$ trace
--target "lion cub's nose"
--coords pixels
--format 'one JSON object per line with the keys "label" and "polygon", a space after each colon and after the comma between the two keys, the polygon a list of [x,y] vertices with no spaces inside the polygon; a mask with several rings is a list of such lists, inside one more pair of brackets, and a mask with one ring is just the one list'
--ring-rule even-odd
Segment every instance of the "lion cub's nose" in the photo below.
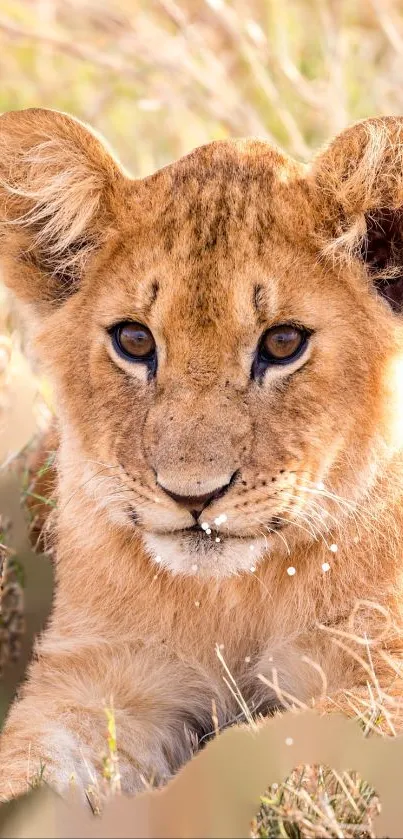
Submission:
{"label": "lion cub's nose", "polygon": [[200,514],[208,505],[212,501],[222,497],[228,490],[233,480],[234,475],[231,479],[224,484],[207,493],[194,495],[190,495],[180,494],[167,487],[159,478],[157,481],[158,486],[171,498],[178,504],[191,512],[196,521]]}

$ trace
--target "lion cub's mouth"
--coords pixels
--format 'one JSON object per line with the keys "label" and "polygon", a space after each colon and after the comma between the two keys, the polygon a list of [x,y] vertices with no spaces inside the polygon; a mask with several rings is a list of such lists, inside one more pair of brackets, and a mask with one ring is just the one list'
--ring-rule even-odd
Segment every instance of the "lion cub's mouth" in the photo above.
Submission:
{"label": "lion cub's mouth", "polygon": [[[263,531],[244,533],[232,533],[225,522],[225,530],[203,522],[184,528],[162,532],[143,531],[143,540],[151,558],[162,568],[175,574],[194,575],[206,578],[221,578],[244,572],[250,573],[256,571],[257,564],[263,556],[272,551],[275,525],[272,529],[272,535],[268,533],[263,535]],[[285,525],[281,520],[278,524],[278,530]]]}
{"label": "lion cub's mouth", "polygon": [[[171,532],[175,535],[198,534],[205,538],[218,543],[228,538],[244,540],[249,540],[254,537],[249,534],[242,535],[244,534],[233,533],[228,529],[226,533],[223,533],[222,530],[215,529],[213,525],[196,524],[191,526],[173,531]],[[273,517],[268,523],[267,527],[272,531],[278,531],[283,529],[292,523],[277,517]]]}

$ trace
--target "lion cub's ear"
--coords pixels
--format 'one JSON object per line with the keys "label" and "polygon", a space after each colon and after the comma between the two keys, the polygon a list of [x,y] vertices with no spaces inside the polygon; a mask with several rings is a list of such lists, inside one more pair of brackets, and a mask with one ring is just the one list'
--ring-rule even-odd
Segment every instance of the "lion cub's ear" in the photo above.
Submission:
{"label": "lion cub's ear", "polygon": [[365,263],[369,274],[379,292],[396,312],[403,312],[403,119],[390,117],[365,120],[342,132],[316,160],[311,171],[317,190],[319,214],[319,224],[324,243],[324,251],[348,260],[360,260]]}
{"label": "lion cub's ear", "polygon": [[78,121],[62,113],[39,109],[31,109],[24,111],[6,113],[0,117],[0,254],[5,282],[23,301],[36,304],[42,310],[61,301],[76,289],[86,265],[93,254],[106,238],[114,224],[113,211],[113,196],[127,179],[110,153],[99,139]]}

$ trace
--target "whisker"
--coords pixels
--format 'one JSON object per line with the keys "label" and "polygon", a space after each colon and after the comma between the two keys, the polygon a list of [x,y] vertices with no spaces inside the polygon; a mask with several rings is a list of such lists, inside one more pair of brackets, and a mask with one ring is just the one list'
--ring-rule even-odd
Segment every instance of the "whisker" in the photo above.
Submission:
{"label": "whisker", "polygon": [[315,524],[319,521],[320,523],[325,525],[327,532],[329,529],[324,521],[316,516],[316,519],[305,510],[301,510],[296,512],[291,508],[291,512],[307,524],[311,526],[312,530],[303,527],[299,522],[292,518],[289,523],[304,530],[309,533],[316,540],[321,539],[324,543],[328,550],[330,550],[330,546],[325,537],[323,530],[319,527],[315,527],[314,522],[315,520]]}
{"label": "whisker", "polygon": [[89,478],[82,482],[68,499],[61,509],[61,512],[64,512],[67,507],[77,494],[77,493],[105,471],[105,467],[104,467]]}
{"label": "whisker", "polygon": [[288,543],[284,535],[280,531],[274,530],[275,531],[271,531],[274,535],[278,536],[284,544],[286,548],[288,556],[292,555],[291,554],[291,551]]}
{"label": "whisker", "polygon": [[[307,533],[316,540],[317,537],[315,531],[312,530],[307,527],[305,527],[298,522],[287,519],[282,516],[278,515],[276,515],[276,519],[289,525],[293,524],[294,525],[300,529]],[[274,532],[276,531],[271,531]]]}
{"label": "whisker", "polygon": [[[369,531],[373,534],[383,537],[384,535],[375,524],[379,524],[379,517],[373,514],[357,502],[346,499],[328,490],[315,487],[309,487],[300,485],[299,488],[301,492],[311,493],[317,497],[326,500],[335,502],[338,506],[348,518],[352,518],[356,525],[358,535],[359,533],[359,523],[365,530]],[[339,527],[342,525],[339,522]]]}

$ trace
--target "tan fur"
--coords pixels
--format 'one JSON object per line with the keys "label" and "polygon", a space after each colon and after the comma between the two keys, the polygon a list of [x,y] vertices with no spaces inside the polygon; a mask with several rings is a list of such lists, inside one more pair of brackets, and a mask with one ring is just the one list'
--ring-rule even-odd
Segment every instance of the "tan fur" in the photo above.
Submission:
{"label": "tan fur", "polygon": [[[106,734],[105,704],[115,708],[123,785],[129,792],[141,788],[144,777],[164,781],[189,757],[194,736],[203,737],[211,731],[213,699],[221,727],[238,719],[240,708],[224,681],[216,644],[251,710],[264,712],[289,703],[362,704],[370,671],[375,671],[387,730],[400,725],[402,629],[401,545],[403,348],[402,322],[377,294],[357,246],[372,209],[403,206],[401,121],[375,120],[352,127],[305,169],[259,140],[213,142],[143,181],[131,180],[87,129],[64,115],[37,111],[5,115],[0,121],[2,194],[1,253],[5,279],[39,324],[35,348],[54,384],[59,413],[58,510],[55,527],[57,586],[52,616],[18,701],[12,706],[1,742],[0,792],[5,798],[22,791],[41,760],[48,780],[63,789],[73,771],[84,788],[91,773],[101,772]],[[262,382],[250,381],[251,362],[261,335],[271,324],[297,321],[313,331],[307,354],[290,366],[268,370]],[[147,324],[159,347],[157,379],[148,381],[144,367],[121,360],[113,350],[106,328],[128,318]],[[161,491],[155,476],[175,493],[197,496],[211,491],[237,473],[229,492],[207,506],[202,516],[213,532],[197,539],[182,532],[193,523],[190,513]]]}

